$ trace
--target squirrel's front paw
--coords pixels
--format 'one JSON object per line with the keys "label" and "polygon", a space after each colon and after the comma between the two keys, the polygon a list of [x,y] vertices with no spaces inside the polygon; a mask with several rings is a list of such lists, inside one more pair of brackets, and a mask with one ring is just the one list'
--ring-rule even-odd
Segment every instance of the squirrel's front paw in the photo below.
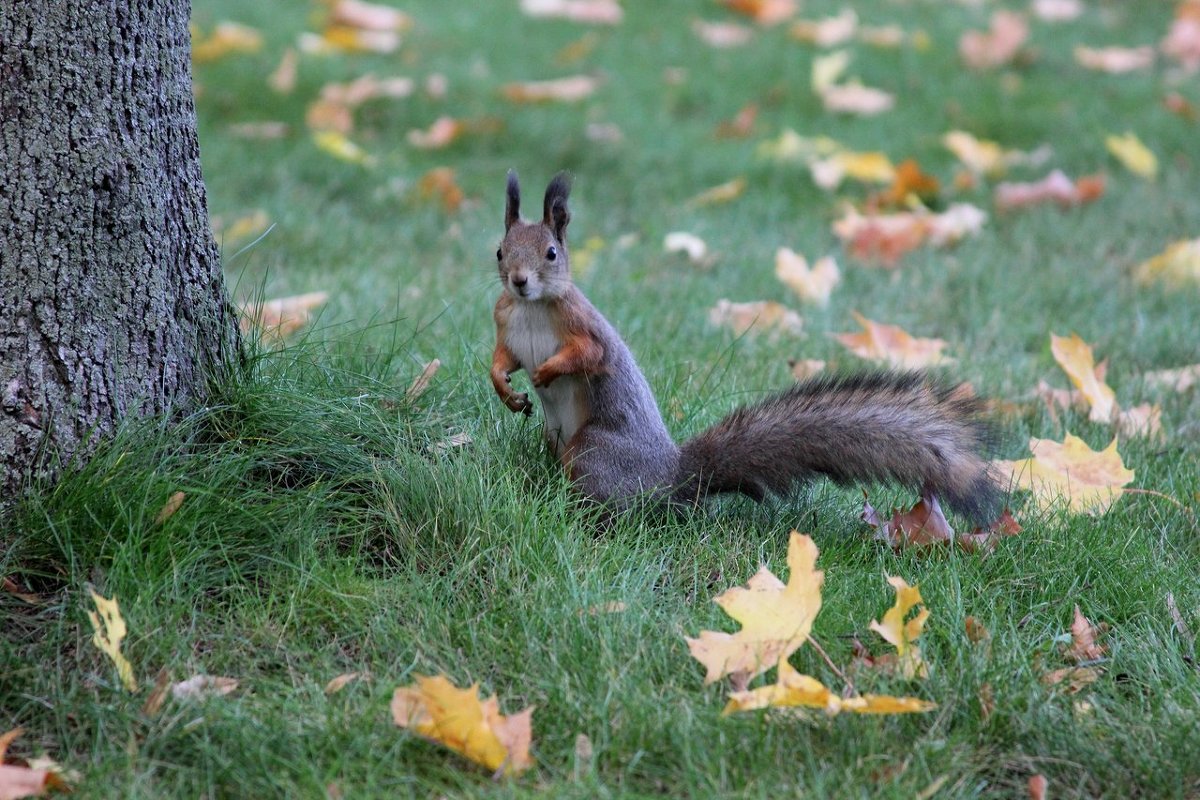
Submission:
{"label": "squirrel's front paw", "polygon": [[532,414],[533,405],[529,398],[527,393],[510,393],[505,399],[506,406],[512,411],[516,413],[523,413],[528,416]]}
{"label": "squirrel's front paw", "polygon": [[537,388],[544,388],[550,385],[560,374],[552,369],[548,369],[545,363],[535,371],[531,377],[532,385]]}

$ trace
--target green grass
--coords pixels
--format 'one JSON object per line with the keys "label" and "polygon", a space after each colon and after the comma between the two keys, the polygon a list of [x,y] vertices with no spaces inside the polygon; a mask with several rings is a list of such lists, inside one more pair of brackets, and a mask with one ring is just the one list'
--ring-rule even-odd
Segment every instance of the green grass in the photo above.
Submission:
{"label": "green grass", "polygon": [[[628,3],[623,25],[603,29],[522,18],[514,3],[405,3],[417,23],[396,55],[302,57],[297,90],[280,97],[261,81],[310,20],[310,6],[196,0],[199,27],[232,18],[264,32],[263,50],[198,67],[200,134],[211,213],[228,221],[261,207],[276,225],[254,248],[227,247],[228,284],[238,298],[329,290],[331,303],[301,343],[256,356],[247,371],[225,378],[209,406],[183,421],[134,423],[84,469],[28,498],[6,522],[0,571],[47,598],[36,608],[0,593],[0,728],[26,727],[14,753],[44,752],[81,773],[83,797],[323,797],[332,785],[346,797],[913,796],[940,780],[939,797],[1023,797],[1029,775],[1047,774],[1053,796],[1194,797],[1200,789],[1200,682],[1192,650],[1166,608],[1169,592],[1192,630],[1200,630],[1200,543],[1193,514],[1153,495],[1127,495],[1103,518],[1022,511],[1024,530],[986,558],[958,553],[894,554],[869,540],[857,518],[860,495],[821,483],[796,498],[759,507],[731,500],[679,519],[634,512],[602,530],[542,449],[537,424],[507,413],[487,382],[505,170],[521,171],[530,215],[549,176],[563,167],[576,174],[571,241],[604,240],[580,286],[629,340],[677,437],[701,430],[736,404],[788,383],[787,358],[827,358],[844,370],[858,366],[827,333],[854,329],[850,311],[950,341],[957,363],[945,371],[990,397],[1023,401],[1039,379],[1067,385],[1049,352],[1049,333],[1077,332],[1097,349],[1121,403],[1162,402],[1166,440],[1120,443],[1137,485],[1197,505],[1198,393],[1158,396],[1143,388],[1142,372],[1197,362],[1196,291],[1134,286],[1129,269],[1173,240],[1198,236],[1200,127],[1163,109],[1161,96],[1176,89],[1200,106],[1195,78],[1179,81],[1165,63],[1145,75],[1105,77],[1074,66],[1074,44],[1155,44],[1166,31],[1172,4],[1098,2],[1075,24],[1032,23],[1033,62],[984,74],[962,70],[954,48],[963,29],[984,27],[987,12],[944,3],[858,3],[861,21],[927,31],[929,50],[854,48],[853,75],[899,95],[896,110],[870,120],[826,115],[807,86],[814,49],[766,28],[742,49],[710,50],[690,31],[693,18],[733,19],[714,3]],[[813,632],[838,664],[849,663],[853,635],[881,651],[866,625],[892,603],[885,574],[919,583],[932,616],[922,643],[933,673],[923,684],[860,676],[860,689],[923,696],[939,704],[928,716],[821,719],[752,714],[722,719],[724,687],[706,687],[681,637],[733,626],[710,600],[764,564],[782,574],[789,529],[813,534],[826,572],[825,604]],[[1069,175],[1107,171],[1110,189],[1100,202],[1075,210],[1040,209],[991,218],[981,234],[948,251],[915,251],[895,273],[854,266],[829,231],[842,197],[861,200],[864,190],[820,191],[802,168],[760,161],[755,146],[787,128],[918,161],[948,184],[956,167],[938,137],[953,127],[1027,150],[1046,142]],[[535,703],[534,771],[499,784],[447,752],[392,727],[387,706],[394,687],[436,671],[498,694],[507,713]],[[838,256],[845,276],[827,309],[805,308],[806,338],[737,337],[706,322],[716,299],[795,301],[772,274],[777,247]],[[303,126],[304,108],[324,83],[363,75],[447,76],[448,96],[372,102],[359,110],[354,138],[378,160],[371,170],[334,160],[316,148]],[[87,584],[119,600],[131,633],[124,648],[144,685],[163,667],[178,681],[198,672],[239,678],[237,693],[198,705],[171,703],[150,719],[89,639]],[[1076,696],[1042,685],[1075,606],[1111,627],[1104,677]],[[582,105],[512,107],[497,92],[503,83],[582,72],[603,75],[603,88]],[[1056,422],[1032,404],[1000,422],[999,457],[1019,458],[1029,435],[1060,439],[1066,429],[1101,447],[1109,430],[1072,415]],[[427,153],[407,146],[404,134],[441,116],[499,118],[503,129]],[[1104,152],[1104,135],[1132,129],[1158,154],[1164,173],[1150,184],[1127,173]],[[453,216],[416,196],[417,179],[435,166],[452,166],[469,201]],[[708,272],[661,253],[662,235],[675,229],[701,234],[719,256]],[[737,175],[749,179],[745,195],[730,204],[697,209],[687,199]],[[750,101],[761,107],[750,139],[718,140],[713,129]],[[267,143],[230,137],[231,123],[285,120],[292,133]],[[433,357],[444,362],[428,393],[411,403],[404,390]],[[806,647],[792,662],[840,690],[840,679]],[[582,135],[587,122],[615,122],[624,141],[593,144]],[[587,35],[596,46],[581,62],[563,67],[555,54]],[[992,632],[990,648],[970,645],[962,626],[972,614]],[[188,493],[181,510],[160,527],[153,518],[174,490]],[[371,674],[329,698],[321,687],[348,670]],[[877,486],[871,497],[881,508],[912,499]],[[842,4],[809,0],[805,17],[835,13]],[[592,739],[593,762],[576,761],[577,734]],[[622,600],[625,613],[588,615],[591,605]],[[989,186],[959,196],[991,211]],[[979,690],[990,684],[996,709],[982,716]],[[437,446],[457,432],[472,438],[460,449]]]}

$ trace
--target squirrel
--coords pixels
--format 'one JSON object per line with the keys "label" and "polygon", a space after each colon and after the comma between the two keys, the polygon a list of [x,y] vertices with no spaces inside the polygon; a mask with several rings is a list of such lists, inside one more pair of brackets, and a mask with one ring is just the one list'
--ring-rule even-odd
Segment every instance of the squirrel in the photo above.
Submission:
{"label": "squirrel", "polygon": [[496,253],[502,292],[493,310],[497,334],[490,375],[495,391],[510,411],[531,415],[533,406],[528,394],[513,390],[511,374],[525,368],[543,408],[545,438],[581,495],[604,503],[618,503],[646,495],[672,503],[694,505],[717,493],[740,493],[758,501],[789,493],[796,485],[822,474],[839,483],[892,482],[941,497],[951,509],[980,523],[994,520],[1001,495],[982,454],[989,447],[989,428],[981,416],[982,404],[967,385],[946,386],[918,372],[883,371],[813,378],[733,412],[707,430],[677,446],[667,429],[649,386],[622,337],[572,282],[567,244],[569,175],[560,171],[546,188],[541,222],[522,221],[517,173],[508,171],[504,237]]}

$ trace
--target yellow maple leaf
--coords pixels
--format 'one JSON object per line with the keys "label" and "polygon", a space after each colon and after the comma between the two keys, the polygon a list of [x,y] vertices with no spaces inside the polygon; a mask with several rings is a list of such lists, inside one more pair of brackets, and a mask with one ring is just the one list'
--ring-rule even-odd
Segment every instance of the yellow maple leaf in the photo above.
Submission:
{"label": "yellow maple leaf", "polygon": [[261,34],[253,28],[230,21],[218,22],[211,35],[205,35],[193,27],[191,31],[193,40],[192,49],[192,61],[197,64],[215,61],[233,53],[251,53],[259,50],[263,42]]}
{"label": "yellow maple leaf", "polygon": [[1127,132],[1122,135],[1110,135],[1106,137],[1105,144],[1108,151],[1130,171],[1147,180],[1154,180],[1157,174],[1158,166],[1157,157],[1140,140],[1133,132]]}
{"label": "yellow maple leaf", "polygon": [[897,326],[884,324],[867,319],[857,312],[853,312],[854,317],[865,330],[860,333],[831,334],[841,343],[859,357],[869,360],[886,363],[897,368],[918,368],[949,363],[954,360],[941,352],[947,343],[943,340],[934,338],[916,338]]}
{"label": "yellow maple leaf", "polygon": [[744,192],[748,183],[746,177],[739,177],[732,180],[710,188],[699,193],[688,201],[688,205],[699,206],[717,205],[730,202],[741,196]]}
{"label": "yellow maple leaf", "polygon": [[138,685],[131,664],[120,651],[121,644],[127,633],[126,624],[121,615],[116,597],[110,600],[97,594],[93,589],[89,588],[89,593],[98,611],[87,613],[94,631],[93,644],[110,658],[117,668],[119,677],[127,690],[132,693],[138,691]]}
{"label": "yellow maple leaf", "polygon": [[1015,461],[994,461],[993,465],[1001,480],[1007,479],[1016,487],[1032,491],[1034,501],[1038,508],[1046,510],[1063,500],[1067,500],[1067,509],[1073,513],[1091,512],[1097,514],[1104,514],[1122,493],[1122,487],[1133,480],[1135,472],[1125,468],[1117,449],[1116,437],[1104,451],[1093,451],[1079,438],[1067,432],[1063,442],[1034,438],[1030,439],[1031,458]]}
{"label": "yellow maple leaf", "polygon": [[886,154],[877,151],[857,152],[844,149],[826,158],[814,159],[808,165],[815,184],[826,190],[836,189],[846,178],[866,183],[888,184],[895,179],[895,168]]}
{"label": "yellow maple leaf", "polygon": [[1090,405],[1089,418],[1093,421],[1107,423],[1113,420],[1118,410],[1114,392],[1097,373],[1093,353],[1090,346],[1074,333],[1069,337],[1060,337],[1051,333],[1051,350],[1055,359]]}
{"label": "yellow maple leaf", "polygon": [[803,300],[824,306],[828,304],[832,290],[841,280],[840,272],[834,259],[828,256],[821,258],[810,267],[804,257],[788,248],[779,248],[776,253],[775,272],[777,277]]}
{"label": "yellow maple leaf", "polygon": [[529,753],[532,737],[533,705],[511,716],[500,715],[497,696],[480,700],[478,683],[464,689],[458,688],[443,676],[417,676],[415,685],[396,688],[390,707],[394,723],[442,745],[494,771],[516,774],[528,769],[533,763]]}
{"label": "yellow maple leaf", "polygon": [[336,130],[322,130],[313,133],[313,139],[318,148],[340,160],[358,164],[369,167],[374,165],[375,161],[373,157],[343,134]]}
{"label": "yellow maple leaf", "polygon": [[724,611],[744,627],[736,634],[703,630],[697,638],[686,638],[691,654],[707,668],[705,683],[709,684],[726,675],[742,674],[752,678],[783,662],[808,638],[814,618],[820,609],[824,571],[814,568],[819,550],[810,537],[793,530],[789,540],[787,562],[790,570],[788,584],[784,584],[763,565],[744,587],[734,587],[714,599]]}
{"label": "yellow maple leaf", "polygon": [[730,692],[730,699],[722,713],[726,715],[738,712],[773,707],[807,707],[820,709],[831,715],[844,711],[870,714],[920,713],[935,709],[936,704],[913,697],[898,697],[872,694],[842,698],[811,676],[800,674],[785,661],[779,663],[779,677],[777,683],[750,690]]}
{"label": "yellow maple leaf", "polygon": [[912,619],[904,620],[911,609],[924,603],[918,587],[910,585],[901,577],[887,577],[888,582],[896,591],[896,602],[884,615],[881,621],[871,621],[870,627],[896,648],[901,674],[907,679],[918,677],[924,678],[928,676],[928,668],[915,641],[921,634],[929,615],[928,608],[922,608]]}
{"label": "yellow maple leaf", "polygon": [[1180,288],[1188,284],[1200,285],[1200,238],[1190,240],[1183,240],[1172,243],[1162,253],[1143,262],[1136,267],[1133,273],[1135,280],[1142,284],[1160,281],[1169,288]]}

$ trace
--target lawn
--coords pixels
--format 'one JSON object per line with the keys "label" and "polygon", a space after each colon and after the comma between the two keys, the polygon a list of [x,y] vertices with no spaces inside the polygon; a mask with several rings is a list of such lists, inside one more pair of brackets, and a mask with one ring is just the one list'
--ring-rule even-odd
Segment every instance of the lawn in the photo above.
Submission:
{"label": "lawn", "polygon": [[[856,37],[833,49],[795,39],[789,23],[762,27],[714,2],[627,3],[618,26],[529,18],[513,0],[484,3],[402,2],[414,23],[392,53],[300,53],[294,88],[280,93],[266,81],[305,31],[322,31],[323,5],[194,0],[196,36],[229,19],[257,30],[262,44],[194,67],[206,186],[231,294],[240,302],[327,291],[320,314],[281,346],[252,341],[249,364],[219,378],[210,404],[182,419],[132,424],[86,468],[28,497],[5,523],[0,572],[39,597],[36,605],[0,591],[0,730],[25,727],[12,753],[48,755],[74,771],[80,797],[1024,797],[1030,776],[1044,775],[1056,797],[1196,797],[1200,791],[1200,681],[1191,633],[1199,630],[1200,392],[1155,390],[1143,375],[1200,361],[1196,283],[1137,282],[1136,265],[1200,231],[1200,81],[1166,56],[1131,74],[1103,74],[1076,63],[1075,46],[1157,46],[1171,25],[1175,3],[1086,2],[1079,19],[1046,22],[1024,3],[858,2],[859,26],[900,26],[902,42],[881,48]],[[857,330],[852,312],[945,342],[952,361],[935,371],[992,399],[997,459],[1026,458],[1029,439],[1076,435],[1101,450],[1115,433],[1080,410],[1052,410],[1033,393],[1039,381],[1069,387],[1050,350],[1050,335],[1076,333],[1092,346],[1121,407],[1161,404],[1163,436],[1118,438],[1134,489],[1099,517],[1009,499],[1023,530],[984,555],[944,549],[892,551],[861,522],[862,492],[823,482],[760,506],[733,498],[675,517],[638,509],[605,522],[578,500],[541,442],[538,421],[508,413],[488,382],[506,170],[519,170],[529,217],[555,171],[574,174],[570,239],[577,283],[629,342],[677,439],[699,432],[736,406],[791,383],[790,359],[825,359],[833,371],[871,369],[829,334]],[[736,627],[711,600],[764,565],[785,579],[789,531],[811,534],[825,572],[824,605],[812,632],[841,672],[859,641],[878,655],[888,648],[867,626],[893,603],[887,575],[919,585],[930,615],[921,643],[930,676],[914,682],[862,667],[854,673],[858,690],[920,697],[938,704],[929,714],[882,716],[755,712],[722,717],[729,683],[706,685],[683,637]],[[971,202],[989,215],[979,231],[948,247],[919,246],[888,269],[856,259],[834,234],[832,223],[879,188],[848,180],[832,191],[816,186],[807,164],[763,155],[787,130],[916,163],[942,184],[931,208]],[[497,695],[506,714],[534,704],[532,770],[503,779],[393,725],[388,708],[394,689],[435,673]],[[364,157],[347,161],[320,147],[304,119],[325,85],[368,75],[413,78],[411,95],[362,102],[346,137]],[[837,48],[853,55],[846,74],[895,95],[895,108],[874,116],[829,113],[809,81],[813,62]],[[1053,170],[1106,177],[1103,197],[1076,207],[994,208],[998,181],[1037,181]],[[1031,33],[1014,59],[991,69],[966,69],[957,49],[963,31],[984,29],[997,7],[1024,13]],[[119,600],[139,692],[130,694],[91,639],[89,586]],[[826,306],[804,303],[774,275],[778,248],[837,259],[843,277]],[[1061,666],[1075,607],[1106,628],[1096,681],[1077,689],[1043,679]],[[736,332],[708,320],[718,300],[782,302],[803,316],[803,333]],[[1044,161],[972,178],[942,141],[954,129],[1030,154],[1048,145]],[[202,673],[238,679],[231,695],[142,709],[160,669],[174,682]],[[512,103],[503,86],[575,75],[598,79],[581,102]],[[1152,181],[1130,171],[1106,149],[1105,137],[1132,131],[1158,158]],[[696,21],[743,24],[748,42],[717,49],[697,35]],[[443,116],[464,124],[448,146],[422,150],[409,138]],[[662,246],[675,230],[702,237],[711,253],[700,265]],[[843,679],[809,646],[791,663],[840,692]],[[449,209],[427,176],[448,167],[463,201]],[[911,505],[916,498],[894,487],[867,486],[875,507]],[[700,192],[741,179],[745,189],[727,202],[696,202]],[[843,3],[808,0],[797,17],[818,20],[840,12]],[[284,122],[280,138],[246,137],[245,124]],[[407,388],[433,358],[442,365],[420,396]],[[175,491],[187,496],[173,517],[155,519]],[[349,671],[364,675],[330,695],[325,683]],[[968,615],[989,631],[981,644],[967,637]],[[751,103],[757,112],[747,127],[727,127]]]}

